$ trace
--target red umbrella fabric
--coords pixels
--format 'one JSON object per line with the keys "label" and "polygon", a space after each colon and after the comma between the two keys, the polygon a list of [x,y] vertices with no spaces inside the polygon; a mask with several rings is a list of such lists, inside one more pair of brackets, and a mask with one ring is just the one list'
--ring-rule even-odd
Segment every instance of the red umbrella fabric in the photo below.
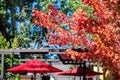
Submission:
{"label": "red umbrella fabric", "polygon": [[15,73],[24,73],[28,72],[35,73],[50,73],[55,72],[59,72],[63,71],[59,69],[52,66],[41,61],[37,59],[32,59],[34,60],[31,60],[27,62],[25,62],[25,63],[9,69],[7,69],[7,71]]}
{"label": "red umbrella fabric", "polygon": [[[74,68],[63,72],[58,73],[58,75],[62,75],[73,76],[83,76],[84,74],[84,68],[82,67],[76,67],[78,68]],[[87,68],[86,69],[86,76],[90,76],[101,75],[103,73],[96,72]]]}
{"label": "red umbrella fabric", "polygon": [[59,69],[52,66],[41,61],[37,59],[32,59],[34,60],[31,60],[27,62],[26,62],[23,64],[16,66],[12,68],[7,69],[7,71],[15,73],[28,73],[26,72],[34,73],[34,80],[36,80],[36,73],[51,73],[55,72],[59,72],[63,71]]}

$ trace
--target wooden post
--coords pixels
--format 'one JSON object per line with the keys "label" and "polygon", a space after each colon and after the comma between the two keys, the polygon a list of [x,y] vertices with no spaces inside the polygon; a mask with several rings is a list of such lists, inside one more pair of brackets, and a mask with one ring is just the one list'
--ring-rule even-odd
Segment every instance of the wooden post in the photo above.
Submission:
{"label": "wooden post", "polygon": [[1,78],[4,79],[4,54],[2,54],[1,63],[2,64],[1,69]]}
{"label": "wooden post", "polygon": [[[99,63],[97,63],[97,72],[99,72]],[[97,74],[96,79],[96,80],[100,80],[100,78]]]}

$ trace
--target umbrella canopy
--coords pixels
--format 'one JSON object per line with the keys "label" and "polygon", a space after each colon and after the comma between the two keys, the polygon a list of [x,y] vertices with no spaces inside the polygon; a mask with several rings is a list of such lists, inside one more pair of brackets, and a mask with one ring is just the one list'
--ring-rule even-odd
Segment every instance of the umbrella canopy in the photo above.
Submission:
{"label": "umbrella canopy", "polygon": [[35,73],[50,73],[55,72],[59,72],[63,71],[59,69],[52,66],[41,61],[37,59],[32,59],[34,60],[31,60],[27,62],[25,62],[25,63],[14,67],[9,69],[7,69],[7,71],[15,73],[28,73],[26,72]]}
{"label": "umbrella canopy", "polygon": [[[61,72],[57,75],[62,75],[75,76],[83,76],[84,74],[84,68],[82,67],[76,67],[78,68],[74,68],[63,72]],[[85,72],[86,70],[86,76],[90,76],[101,75],[103,73],[99,73],[94,71],[87,68],[86,68]]]}

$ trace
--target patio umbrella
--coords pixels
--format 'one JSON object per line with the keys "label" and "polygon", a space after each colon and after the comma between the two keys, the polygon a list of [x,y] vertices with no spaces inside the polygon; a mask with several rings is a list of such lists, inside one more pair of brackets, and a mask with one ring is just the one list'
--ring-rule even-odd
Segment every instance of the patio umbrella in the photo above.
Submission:
{"label": "patio umbrella", "polygon": [[7,69],[7,71],[15,73],[25,73],[29,72],[34,74],[34,80],[36,78],[36,74],[39,73],[43,73],[41,74],[46,73],[51,73],[55,72],[59,72],[63,71],[59,69],[52,66],[41,61],[37,59],[33,59],[33,60],[28,61],[23,64],[16,66],[12,68]]}
{"label": "patio umbrella", "polygon": [[[76,67],[78,68],[74,68],[63,72],[58,73],[58,75],[62,75],[73,76],[84,76],[84,68],[82,67]],[[101,75],[103,73],[96,72],[90,69],[86,68],[86,76],[90,77],[89,76]]]}

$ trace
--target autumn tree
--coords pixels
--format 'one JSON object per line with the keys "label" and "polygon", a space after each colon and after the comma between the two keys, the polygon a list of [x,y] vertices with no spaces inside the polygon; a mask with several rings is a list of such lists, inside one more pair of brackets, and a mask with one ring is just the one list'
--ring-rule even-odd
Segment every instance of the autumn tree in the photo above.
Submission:
{"label": "autumn tree", "polygon": [[[82,60],[96,61],[102,63],[105,68],[105,70],[109,70],[112,76],[112,80],[118,80],[119,78],[118,70],[120,66],[120,11],[119,9],[120,5],[120,1],[118,0],[82,0],[82,6],[75,11],[70,18],[67,15],[60,11],[56,9],[56,7],[52,5],[49,5],[47,11],[48,9],[48,13],[47,14],[43,12],[36,9],[33,9],[33,15],[32,13],[33,18],[33,22],[38,25],[42,27],[44,27],[48,29],[48,33],[47,36],[49,39],[48,43],[51,44],[59,44],[63,46],[67,44],[69,44],[73,47],[71,48],[66,50],[66,54],[72,57],[73,59]],[[79,47],[84,50],[84,49],[88,48],[88,52],[78,52],[73,50],[72,48],[77,48]],[[91,11],[87,10],[90,9],[91,9]]]}

